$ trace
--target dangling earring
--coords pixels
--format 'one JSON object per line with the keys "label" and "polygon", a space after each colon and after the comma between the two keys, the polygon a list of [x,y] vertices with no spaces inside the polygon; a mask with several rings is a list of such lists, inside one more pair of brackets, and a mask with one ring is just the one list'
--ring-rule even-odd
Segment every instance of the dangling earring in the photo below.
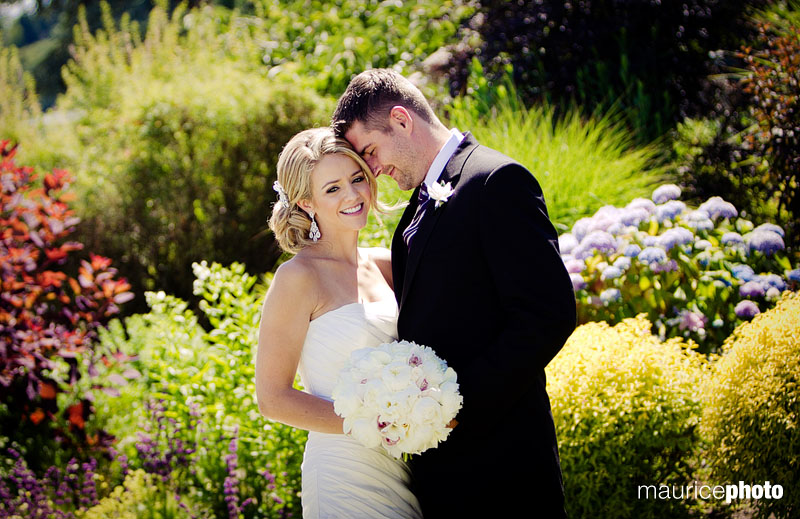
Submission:
{"label": "dangling earring", "polygon": [[319,228],[314,218],[314,213],[312,210],[309,214],[312,221],[308,237],[315,242],[316,242],[320,239],[321,235]]}

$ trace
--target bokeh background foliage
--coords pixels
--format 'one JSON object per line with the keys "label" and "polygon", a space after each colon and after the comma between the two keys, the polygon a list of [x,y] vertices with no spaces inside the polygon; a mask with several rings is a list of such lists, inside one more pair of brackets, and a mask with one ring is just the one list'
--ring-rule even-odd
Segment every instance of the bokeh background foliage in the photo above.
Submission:
{"label": "bokeh background foliage", "polygon": [[[795,433],[800,410],[795,373],[800,325],[797,318],[798,131],[800,6],[796,0],[552,2],[321,0],[118,1],[0,1],[0,129],[4,174],[14,172],[16,185],[3,176],[3,292],[0,298],[1,382],[7,389],[0,404],[0,512],[10,516],[212,518],[297,517],[304,432],[262,419],[254,402],[252,357],[261,304],[275,267],[283,259],[266,227],[278,152],[300,129],[327,124],[331,109],[352,75],[369,67],[395,67],[421,86],[444,121],[527,165],[541,184],[577,294],[582,324],[548,370],[571,517],[628,517],[793,517],[796,500],[735,503],[637,500],[636,485],[770,480],[797,496]],[[52,211],[32,195],[43,185],[64,185],[57,206],[69,224],[46,243],[35,231],[60,221],[21,216],[20,208]],[[361,244],[388,246],[400,212],[371,216]],[[390,204],[407,199],[390,179],[380,178],[381,197]],[[89,292],[111,302],[101,315],[91,314]],[[69,329],[56,325],[76,314],[93,316]],[[43,302],[20,296],[21,287],[35,291]],[[51,307],[63,313],[39,326]],[[47,299],[49,293],[66,295],[58,305]],[[69,337],[88,335],[79,349]],[[33,345],[20,338],[46,337]],[[24,283],[35,271],[39,284]],[[48,361],[31,364],[28,354]]]}

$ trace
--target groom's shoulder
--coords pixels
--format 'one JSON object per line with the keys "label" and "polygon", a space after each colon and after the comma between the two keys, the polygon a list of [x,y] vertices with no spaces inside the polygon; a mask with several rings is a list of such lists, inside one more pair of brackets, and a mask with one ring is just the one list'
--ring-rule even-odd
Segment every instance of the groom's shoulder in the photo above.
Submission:
{"label": "groom's shoulder", "polygon": [[474,145],[469,150],[469,154],[465,161],[463,171],[461,171],[469,176],[474,176],[485,177],[500,169],[507,168],[519,168],[526,170],[524,166],[514,159],[499,151],[474,141]]}

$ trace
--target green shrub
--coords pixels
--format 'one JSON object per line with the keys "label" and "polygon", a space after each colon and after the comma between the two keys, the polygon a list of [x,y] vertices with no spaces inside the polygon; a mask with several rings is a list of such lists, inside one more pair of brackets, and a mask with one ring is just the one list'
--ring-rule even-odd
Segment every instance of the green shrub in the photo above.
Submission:
{"label": "green shrub", "polygon": [[[583,119],[578,109],[572,109],[558,117],[554,106],[540,105],[525,109],[517,100],[514,93],[503,88],[496,99],[487,99],[484,104],[495,102],[492,108],[476,106],[476,101],[469,98],[456,99],[448,113],[449,123],[462,131],[471,131],[481,144],[494,148],[517,160],[530,170],[542,186],[551,220],[564,230],[581,217],[588,216],[604,205],[623,205],[633,198],[646,195],[660,178],[662,170],[658,167],[659,149],[655,146],[635,146],[631,133],[621,124],[617,114],[610,112],[598,117]],[[481,90],[478,94],[479,100],[495,95]]]}
{"label": "green shrub", "polygon": [[171,441],[160,447],[162,454],[178,439],[183,446],[198,446],[191,456],[191,470],[182,472],[187,489],[182,495],[210,510],[218,517],[227,517],[226,482],[231,473],[229,456],[235,453],[238,495],[254,499],[240,510],[244,518],[278,517],[283,513],[299,511],[300,467],[306,435],[304,431],[266,420],[260,415],[255,397],[253,352],[256,344],[261,305],[268,281],[260,284],[256,277],[247,274],[241,264],[233,264],[228,268],[204,263],[194,265],[195,276],[194,292],[201,300],[199,306],[212,328],[208,333],[199,324],[197,315],[187,308],[187,303],[164,293],[147,293],[151,312],[126,318],[124,329],[118,321],[101,337],[107,346],[137,357],[133,365],[142,375],[119,389],[119,397],[103,393],[97,395],[98,417],[107,417],[106,428],[119,439],[118,449],[130,459],[132,468],[143,467],[149,457],[142,454],[140,423],[149,419],[145,403],[150,399],[161,399],[164,420],[175,421],[168,432]]}
{"label": "green shrub", "polygon": [[758,517],[795,518],[800,508],[800,388],[797,381],[800,370],[800,296],[795,292],[786,292],[775,308],[757,316],[753,320],[738,327],[724,345],[725,353],[714,363],[712,372],[705,387],[705,404],[701,432],[708,446],[708,458],[716,484],[736,484],[740,482],[763,485],[766,480],[783,486],[783,498],[754,500],[751,505],[758,510]]}
{"label": "green shrub", "polygon": [[106,497],[93,507],[77,512],[76,517],[80,519],[184,519],[197,518],[196,510],[192,510],[184,503],[177,499],[170,493],[169,484],[162,481],[157,477],[142,470],[138,469],[127,474],[122,485],[118,486]]}
{"label": "green shrub", "polygon": [[136,25],[109,21],[106,29],[92,36],[85,26],[77,33],[75,58],[64,71],[68,90],[59,100],[57,113],[76,113],[77,149],[64,151],[79,179],[83,239],[93,248],[120,261],[120,270],[136,283],[141,291],[158,288],[183,298],[191,297],[191,264],[203,258],[224,263],[243,262],[253,271],[263,272],[271,269],[279,253],[265,223],[276,196],[272,188],[278,154],[290,137],[302,129],[327,124],[332,101],[296,84],[269,79],[265,66],[253,57],[256,43],[246,30],[234,24],[226,26],[210,8],[190,11],[176,10],[171,19],[160,6],[153,10],[144,40],[140,40]]}
{"label": "green shrub", "polygon": [[570,517],[626,518],[630,517],[667,518],[686,516],[691,503],[687,501],[667,501],[639,498],[639,485],[682,485],[691,480],[690,462],[697,439],[696,428],[701,412],[700,384],[706,365],[703,358],[678,339],[662,342],[650,333],[650,324],[642,315],[611,327],[603,322],[586,324],[578,327],[559,354],[547,367],[548,387],[557,434],[565,487],[567,512]]}
{"label": "green shrub", "polygon": [[23,142],[29,144],[37,122],[41,115],[41,111],[35,90],[35,84],[31,75],[23,70],[17,49],[13,47],[7,48],[0,45],[0,140],[9,140],[16,144]]}

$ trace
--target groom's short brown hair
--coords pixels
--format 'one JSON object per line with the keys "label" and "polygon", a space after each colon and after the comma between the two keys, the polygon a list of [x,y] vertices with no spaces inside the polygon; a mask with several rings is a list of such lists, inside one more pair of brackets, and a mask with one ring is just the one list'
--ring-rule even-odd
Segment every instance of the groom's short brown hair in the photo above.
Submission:
{"label": "groom's short brown hair", "polygon": [[388,115],[392,107],[400,105],[413,111],[428,123],[432,123],[436,117],[428,102],[418,88],[403,76],[391,69],[370,69],[359,74],[351,80],[346,90],[339,100],[331,121],[336,136],[343,136],[356,120],[362,122],[368,130],[388,131]]}

